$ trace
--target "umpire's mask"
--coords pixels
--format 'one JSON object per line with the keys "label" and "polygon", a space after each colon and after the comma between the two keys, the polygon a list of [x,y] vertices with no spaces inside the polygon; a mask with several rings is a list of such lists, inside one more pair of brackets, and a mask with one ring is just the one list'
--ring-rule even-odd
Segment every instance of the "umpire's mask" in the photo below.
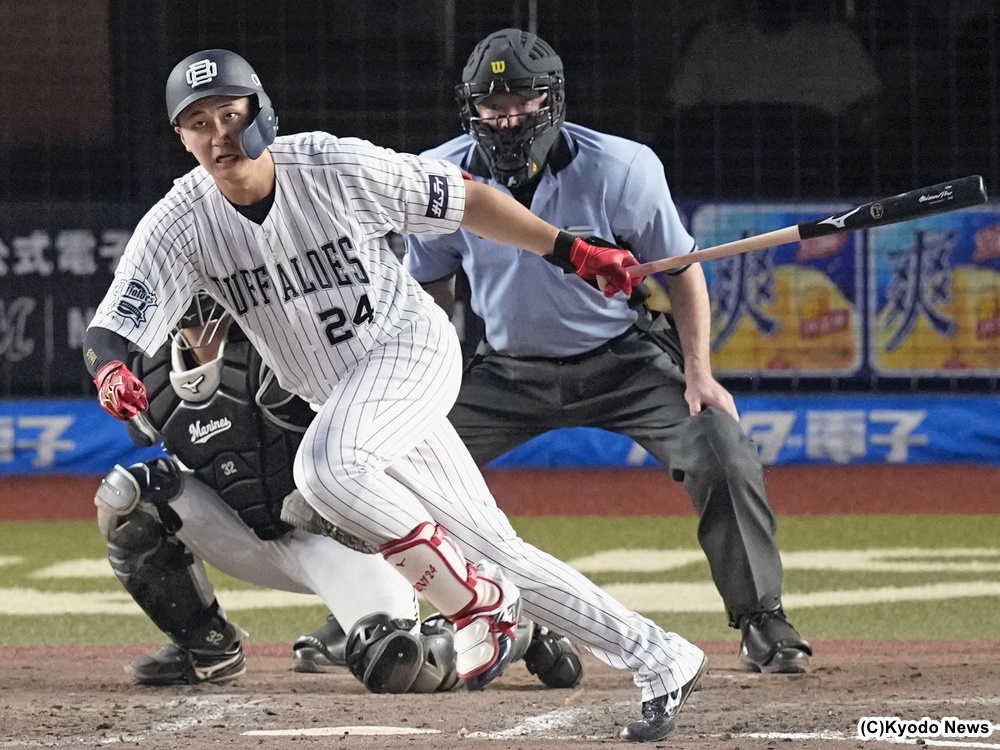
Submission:
{"label": "umpire's mask", "polygon": [[[565,120],[565,99],[562,61],[552,47],[535,35],[516,29],[505,29],[489,35],[475,47],[463,70],[461,83],[455,90],[464,129],[476,142],[495,179],[509,188],[515,188],[531,180],[540,172]],[[541,108],[533,113],[525,115],[518,126],[505,129],[498,127],[478,115],[475,105],[494,93],[514,93],[532,99],[548,94]]]}

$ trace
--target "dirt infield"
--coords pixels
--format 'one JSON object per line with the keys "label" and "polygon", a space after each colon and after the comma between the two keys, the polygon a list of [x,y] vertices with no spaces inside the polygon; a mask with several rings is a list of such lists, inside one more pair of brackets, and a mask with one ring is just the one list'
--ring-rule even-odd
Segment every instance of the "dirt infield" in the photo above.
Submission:
{"label": "dirt infield", "polygon": [[[579,689],[546,691],[518,663],[484,692],[402,696],[370,695],[345,671],[320,676],[291,673],[287,647],[249,646],[247,674],[230,685],[163,688],[132,687],[121,666],[142,651],[136,648],[0,648],[0,748],[133,745],[201,750],[223,747],[250,747],[277,750],[308,747],[372,750],[376,748],[528,750],[559,747],[587,750],[620,744],[616,732],[638,713],[638,692],[626,674],[585,657],[586,674]],[[995,643],[945,641],[896,643],[820,641],[810,674],[792,676],[747,674],[737,671],[731,644],[705,643],[711,659],[710,671],[684,711],[675,734],[652,747],[704,750],[769,750],[791,748],[810,750],[862,747],[856,736],[858,719],[865,716],[1000,721],[1000,656]],[[245,732],[312,730],[312,736],[249,735]],[[370,736],[373,727],[396,728],[399,736]],[[1000,736],[980,740],[978,747],[1000,748]]]}
{"label": "dirt infield", "polygon": [[[768,467],[767,484],[771,505],[779,515],[883,514],[966,514],[998,512],[994,491],[1000,484],[1000,467],[951,465],[909,466],[869,465],[844,467]],[[619,470],[528,470],[483,472],[501,507],[511,516],[578,515],[688,515],[694,513],[681,485],[666,478],[663,471],[655,469],[627,469]],[[31,476],[1,479],[3,492],[0,504],[0,520],[40,520],[89,519],[94,517],[93,498],[100,477]]]}
{"label": "dirt infield", "polygon": [[[364,750],[403,748],[415,750],[537,750],[563,747],[581,750],[619,746],[618,729],[638,715],[638,692],[625,672],[614,670],[587,656],[585,681],[575,690],[546,690],[518,663],[485,692],[406,696],[369,695],[346,671],[325,675],[292,674],[288,645],[249,645],[247,674],[229,685],[153,689],[131,685],[122,665],[144,651],[139,647],[0,647],[0,748],[131,746],[204,750],[226,747],[289,750],[307,747]],[[649,747],[695,750],[830,750],[865,747],[856,735],[859,718],[869,716],[1000,721],[1000,652],[995,641],[829,641],[815,642],[816,654],[809,674],[764,676],[738,672],[733,641],[700,644],[709,652],[711,670],[681,716],[677,733]],[[1000,469],[979,467],[859,467],[850,469],[770,469],[767,475],[770,494],[777,514],[918,513],[992,513]],[[618,472],[491,472],[487,478],[501,505],[513,516],[576,514],[685,515],[693,512],[682,490],[654,470],[634,470],[626,478]],[[0,520],[93,519],[93,493],[98,477],[3,479]],[[939,738],[916,744],[1000,749],[1000,725],[995,736],[970,740]]]}

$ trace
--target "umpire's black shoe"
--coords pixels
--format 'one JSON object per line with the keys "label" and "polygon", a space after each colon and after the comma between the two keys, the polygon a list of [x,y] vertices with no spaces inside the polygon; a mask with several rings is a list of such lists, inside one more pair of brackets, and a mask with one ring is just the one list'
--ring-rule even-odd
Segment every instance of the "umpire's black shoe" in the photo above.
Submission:
{"label": "umpire's black shoe", "polygon": [[229,649],[215,653],[201,652],[195,653],[172,642],[153,653],[139,657],[126,666],[126,670],[132,674],[136,684],[158,686],[209,683],[220,683],[232,681],[246,672],[246,663],[241,642],[236,642]]}
{"label": "umpire's black shoe", "polygon": [[299,636],[293,645],[293,672],[315,673],[327,672],[334,668],[346,666],[346,647],[348,636],[333,615],[329,615],[326,623],[315,631]]}
{"label": "umpire's black shoe", "polygon": [[807,671],[812,653],[812,647],[794,628],[788,621],[781,608],[775,610],[755,613],[741,619],[740,625],[742,634],[739,659],[744,671],[770,673],[803,673]]}
{"label": "umpire's black shoe", "polygon": [[679,689],[668,694],[643,702],[642,707],[642,719],[631,723],[621,730],[620,737],[625,740],[640,742],[660,741],[674,731],[679,713],[689,697],[697,688],[708,667],[707,658],[703,657],[701,664],[694,677]]}

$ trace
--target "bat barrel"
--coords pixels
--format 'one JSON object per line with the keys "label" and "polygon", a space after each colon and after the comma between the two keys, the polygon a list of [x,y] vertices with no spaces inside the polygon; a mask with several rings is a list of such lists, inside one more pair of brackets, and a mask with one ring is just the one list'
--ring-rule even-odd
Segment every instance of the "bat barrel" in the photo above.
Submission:
{"label": "bat barrel", "polygon": [[871,228],[920,218],[982,204],[988,199],[982,176],[973,175],[910,191],[862,205],[850,211],[824,219],[799,225],[800,233],[803,239],[848,231]]}
{"label": "bat barrel", "polygon": [[878,200],[820,220],[791,226],[678,256],[674,256],[629,267],[626,272],[633,278],[679,268],[692,263],[707,261],[796,241],[837,233],[871,228],[920,218],[982,204],[988,199],[982,176],[972,175]]}

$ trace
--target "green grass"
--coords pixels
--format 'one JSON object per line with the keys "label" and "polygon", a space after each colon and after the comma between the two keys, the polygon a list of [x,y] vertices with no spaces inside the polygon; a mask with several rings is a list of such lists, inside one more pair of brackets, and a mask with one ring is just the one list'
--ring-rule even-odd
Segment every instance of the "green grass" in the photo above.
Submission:
{"label": "green grass", "polygon": [[[785,596],[836,595],[836,605],[788,607],[793,622],[807,637],[895,639],[928,638],[997,638],[996,617],[1000,582],[1000,516],[835,516],[782,518],[777,536],[785,557],[798,555],[798,563],[786,565]],[[103,560],[106,546],[92,521],[0,523],[0,589],[26,589],[49,593],[123,595],[122,587],[110,574],[97,578],[36,578],[33,572],[67,560]],[[524,539],[563,559],[573,560],[607,550],[696,549],[697,520],[692,517],[608,518],[516,518],[513,523]],[[145,644],[162,642],[165,638],[140,614],[6,614],[0,601],[0,645],[83,644]],[[231,617],[250,633],[250,641],[258,643],[290,643],[296,636],[320,625],[327,614],[322,605],[230,611]],[[803,561],[802,554],[813,552],[912,548],[919,551],[912,556],[889,555],[893,561],[924,566],[929,562],[944,569],[897,570],[839,569]],[[688,565],[657,571],[601,570],[588,574],[601,585],[644,584],[651,586],[682,584],[711,587],[707,562],[700,556]],[[658,611],[656,601],[643,611],[667,628],[694,640],[729,639],[736,645],[739,636],[727,627],[720,603],[718,611]],[[866,589],[926,587],[947,591],[944,598],[891,602],[856,603],[851,597]],[[226,590],[255,588],[210,569],[224,607]],[[953,595],[952,588],[965,584],[981,586],[977,595]],[[955,550],[940,557],[931,556],[934,550]],[[960,552],[972,548],[985,550],[974,555]]]}

